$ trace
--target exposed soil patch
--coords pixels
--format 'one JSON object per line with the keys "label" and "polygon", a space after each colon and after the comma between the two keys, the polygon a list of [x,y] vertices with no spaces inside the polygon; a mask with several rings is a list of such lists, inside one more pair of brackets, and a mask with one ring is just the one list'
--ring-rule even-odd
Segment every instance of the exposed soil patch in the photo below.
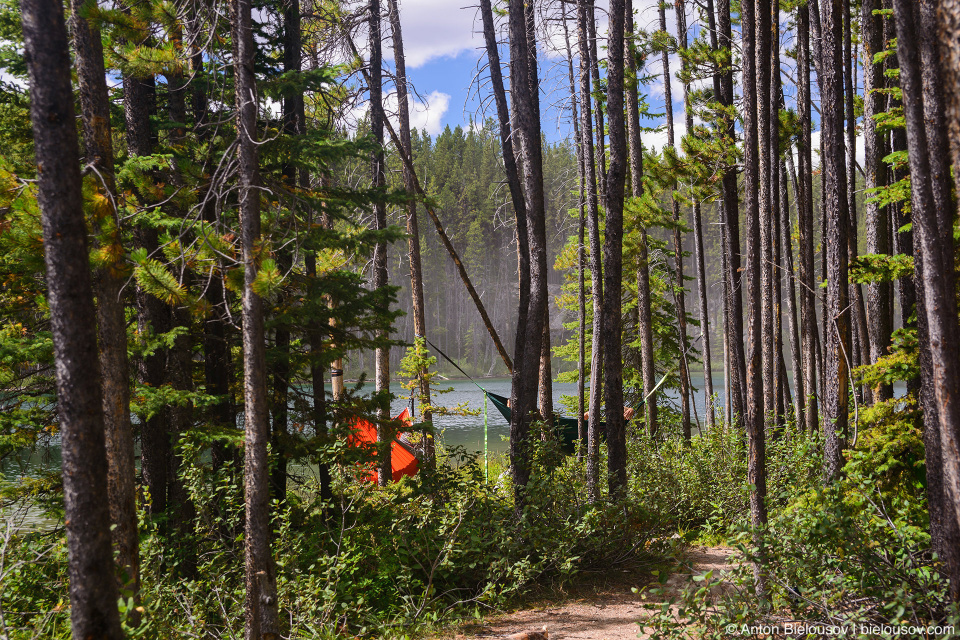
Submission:
{"label": "exposed soil patch", "polygon": [[[574,588],[563,601],[543,603],[511,613],[492,617],[480,623],[465,625],[443,638],[458,640],[491,640],[526,631],[540,631],[546,625],[550,640],[632,640],[640,637],[641,628],[638,624],[647,614],[641,602],[651,603],[650,597],[644,602],[638,593],[633,593],[631,589],[644,587],[652,581],[650,574],[631,576],[632,580],[620,577]],[[722,547],[690,548],[679,566],[675,567],[667,583],[669,593],[676,592],[691,580],[691,576],[714,570],[716,579],[721,579],[733,550]]]}

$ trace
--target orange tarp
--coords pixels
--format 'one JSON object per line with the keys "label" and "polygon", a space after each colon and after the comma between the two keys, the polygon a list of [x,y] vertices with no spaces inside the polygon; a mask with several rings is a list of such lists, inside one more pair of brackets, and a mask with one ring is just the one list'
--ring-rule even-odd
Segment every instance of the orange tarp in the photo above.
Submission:
{"label": "orange tarp", "polygon": [[[419,466],[418,461],[411,451],[396,439],[391,446],[392,478],[395,483],[404,475],[412,476],[417,473]],[[358,445],[373,444],[377,443],[377,430],[376,425],[366,420],[358,419],[353,426],[354,434],[350,442]],[[408,427],[412,424],[409,414],[409,410],[405,408],[395,419]],[[377,477],[376,471],[372,471],[366,476],[366,480],[375,481]],[[402,434],[398,433],[397,438]]]}

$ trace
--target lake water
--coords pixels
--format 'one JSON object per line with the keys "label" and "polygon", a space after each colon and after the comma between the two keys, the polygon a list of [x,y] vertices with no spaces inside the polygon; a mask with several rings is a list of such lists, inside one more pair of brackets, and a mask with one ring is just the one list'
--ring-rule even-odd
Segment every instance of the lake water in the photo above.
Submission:
{"label": "lake water", "polygon": [[[442,389],[448,388],[452,389],[449,393],[432,395],[432,399],[435,405],[452,407],[465,402],[469,408],[480,411],[479,415],[437,416],[433,422],[446,446],[461,446],[473,452],[484,451],[484,394],[469,380],[441,380],[438,386]],[[60,463],[59,446],[52,446],[42,452],[23,452],[0,461],[0,480],[15,481],[24,475],[32,476],[39,470],[59,469]],[[488,452],[501,453],[508,450],[509,424],[489,401],[486,408]],[[705,398],[703,390],[703,375],[692,375],[692,384],[698,390],[692,394],[693,403],[691,418],[695,430],[698,417],[701,424],[705,419]],[[578,386],[574,383],[553,383],[555,411],[573,418],[575,413],[565,411],[559,400],[562,395],[576,396]],[[478,380],[479,385],[491,392],[509,397],[511,386],[510,378],[490,378]],[[723,406],[723,378],[722,374],[713,376],[713,386],[718,396],[718,408]],[[679,410],[679,393],[674,390],[667,390],[660,398],[660,403],[673,403]],[[390,412],[395,416],[408,406],[408,401],[398,398],[393,401]],[[899,396],[906,392],[903,384],[895,386],[895,394]],[[395,382],[392,390],[396,393],[405,391]],[[419,406],[414,413],[419,418]]]}
{"label": "lake water", "polygon": [[[440,416],[434,419],[434,425],[441,434],[444,444],[448,446],[462,446],[469,451],[482,451],[484,446],[484,394],[469,380],[440,381],[441,388],[452,388],[451,392],[430,397],[434,404],[451,407],[461,403],[467,403],[470,409],[480,410],[482,414],[475,416]],[[509,425],[492,403],[487,402],[488,451],[497,453],[508,451]],[[576,413],[566,412],[560,402],[561,395],[577,396],[577,383],[553,383],[555,412],[574,418]],[[479,385],[490,392],[509,397],[511,388],[511,378],[478,379]],[[700,421],[705,420],[705,398],[702,390],[703,377],[693,376],[693,384],[699,391],[692,396]],[[397,415],[408,405],[408,401],[397,399],[392,404],[392,415]],[[679,403],[679,392],[670,390],[659,401]],[[723,389],[723,377],[715,375],[713,381],[715,389]],[[724,404],[721,396],[719,406]],[[584,393],[589,394],[589,387]],[[696,422],[691,413],[691,420]]]}

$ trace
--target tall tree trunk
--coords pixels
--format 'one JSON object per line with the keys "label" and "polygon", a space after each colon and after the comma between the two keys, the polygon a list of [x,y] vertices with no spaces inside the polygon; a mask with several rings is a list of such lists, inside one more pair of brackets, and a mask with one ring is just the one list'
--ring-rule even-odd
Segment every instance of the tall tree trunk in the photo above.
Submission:
{"label": "tall tree trunk", "polygon": [[[856,54],[852,47],[852,38],[850,0],[843,0],[844,60],[844,83],[846,127],[847,191],[850,229],[848,235],[848,261],[852,262],[858,258],[858,230],[856,196],[856,116],[854,106],[856,95],[856,89],[854,85]],[[851,306],[851,365],[855,367],[869,362],[869,340],[866,313],[861,287],[858,283],[851,281],[849,295]],[[856,386],[858,401],[872,402],[871,390]]]}
{"label": "tall tree trunk", "polygon": [[[933,389],[937,400],[941,442],[942,478],[946,496],[953,507],[955,521],[960,527],[960,364],[956,357],[960,344],[955,285],[953,227],[956,205],[951,194],[950,173],[950,154],[944,85],[951,100],[956,100],[948,83],[956,70],[941,75],[942,63],[950,60],[951,46],[959,41],[957,35],[943,28],[943,19],[949,10],[949,2],[940,10],[940,47],[936,40],[934,6],[924,1],[922,8],[912,3],[894,2],[894,10],[897,32],[897,50],[906,121],[911,180],[912,221],[917,233],[917,254],[922,262],[922,283],[918,283],[918,314],[923,313],[926,319],[932,369]],[[953,557],[948,559],[952,595],[956,598],[960,589],[960,563]],[[952,536],[948,543],[955,549],[958,527],[944,527]],[[922,28],[917,31],[917,19],[923,14]]]}
{"label": "tall tree trunk", "polygon": [[776,386],[774,345],[774,309],[773,238],[774,200],[772,192],[772,182],[771,149],[772,145],[771,122],[773,108],[771,102],[771,68],[770,61],[772,52],[771,29],[771,15],[773,3],[768,0],[757,0],[756,31],[756,57],[757,85],[756,94],[759,155],[758,169],[760,238],[760,281],[761,353],[764,407],[763,420],[767,427],[774,424],[776,407]]}
{"label": "tall tree trunk", "polygon": [[[786,276],[786,287],[787,311],[792,371],[794,379],[795,391],[795,403],[794,408],[796,425],[805,425],[805,391],[800,344],[800,333],[797,319],[796,306],[796,284],[791,236],[790,211],[787,186],[787,161],[781,158],[780,173],[781,231],[783,258],[783,266]],[[790,161],[792,169],[792,159]]]}
{"label": "tall tree trunk", "polygon": [[[202,345],[204,356],[204,374],[205,392],[219,399],[208,408],[207,421],[222,428],[236,428],[236,422],[230,385],[233,369],[230,363],[230,350],[228,342],[226,294],[222,278],[223,269],[218,265],[205,275],[208,280],[205,284],[210,308],[204,322]],[[195,130],[199,139],[209,140],[210,132],[207,124],[208,116],[208,103],[206,83],[195,80],[192,84],[192,96],[191,101]],[[203,51],[199,44],[201,36],[200,17],[195,7],[187,28],[192,43],[191,70],[196,77],[204,73]],[[212,224],[216,222],[215,202],[211,190],[211,182],[208,178],[199,188],[198,198],[201,202],[201,215],[204,221]],[[217,470],[228,461],[237,462],[236,449],[218,440],[211,447],[212,466]]]}
{"label": "tall tree trunk", "polygon": [[[539,361],[538,404],[542,418],[550,428],[553,424],[553,395],[550,346],[550,311],[548,285],[547,244],[544,219],[543,246],[542,277],[539,282],[540,294],[544,301],[544,310],[541,349]],[[530,97],[532,101],[533,127],[539,141],[541,128],[537,52],[534,2],[526,2],[524,6],[527,40],[530,88]]]}
{"label": "tall tree trunk", "polygon": [[[595,119],[597,176],[599,184],[599,192],[605,199],[607,191],[607,172],[604,112],[602,101],[598,92],[594,100],[594,113]],[[589,57],[593,87],[598,91],[601,84],[599,71],[598,42],[596,23],[596,0],[588,0],[588,26],[590,53]]]}
{"label": "tall tree trunk", "polygon": [[[746,407],[746,364],[744,350],[743,303],[743,277],[741,273],[741,250],[739,216],[739,200],[736,163],[731,162],[723,167],[723,240],[726,245],[727,268],[724,274],[725,307],[724,311],[727,325],[727,342],[731,350],[730,356],[731,416],[745,425]],[[718,17],[719,47],[733,54],[730,5],[730,0],[718,0]],[[730,108],[734,103],[733,70],[732,64],[723,68],[720,80],[721,91],[720,98],[721,105]],[[727,149],[732,149],[736,146],[735,118],[726,115],[723,133]]]}
{"label": "tall tree trunk", "polygon": [[546,310],[546,241],[541,134],[539,126],[539,114],[535,112],[536,101],[531,93],[538,90],[538,78],[530,73],[536,68],[530,61],[535,52],[530,50],[529,31],[523,3],[518,0],[511,0],[509,4],[509,21],[511,64],[511,95],[523,169],[522,174],[526,209],[527,240],[529,244],[529,294],[525,327],[518,326],[518,334],[522,331],[524,339],[523,358],[516,357],[513,379],[510,459],[513,470],[516,507],[519,513],[525,503],[524,491],[530,474],[530,421],[536,410],[539,366],[543,327]]}
{"label": "tall tree trunk", "polygon": [[591,361],[590,367],[591,379],[588,407],[588,414],[593,417],[588,423],[586,482],[590,501],[597,501],[600,497],[599,473],[600,469],[599,453],[600,435],[599,430],[601,406],[601,365],[603,345],[603,286],[598,201],[594,156],[591,93],[591,51],[589,39],[589,22],[593,17],[587,0],[577,0],[580,67],[581,132],[586,176],[587,223],[590,248],[590,265],[593,311]]}
{"label": "tall tree trunk", "polygon": [[805,414],[806,421],[805,426],[808,433],[815,433],[819,428],[818,386],[817,381],[818,331],[816,313],[814,246],[813,197],[812,180],[811,104],[809,8],[806,4],[798,7],[797,27],[799,84],[797,101],[800,114],[801,129],[797,143],[799,189],[797,195],[799,245],[798,252],[800,295],[800,321],[803,357],[804,389],[806,393]]}
{"label": "tall tree trunk", "polygon": [[[758,131],[762,124],[758,119],[757,103],[767,98],[757,92],[757,33],[760,14],[766,12],[769,17],[770,3],[765,0],[748,0],[742,4],[743,43],[744,144],[745,192],[747,254],[746,277],[748,308],[746,411],[744,418],[748,441],[748,482],[751,486],[750,497],[751,522],[759,531],[767,522],[764,418],[765,412],[765,400],[762,375],[761,276],[760,210],[757,196],[761,189],[759,169],[759,162],[764,150],[760,145]],[[755,589],[758,595],[766,597],[766,581],[762,555],[754,564]],[[755,543],[759,545],[761,540],[756,536]]]}
{"label": "tall tree trunk", "polygon": [[786,399],[790,396],[789,382],[785,374],[786,370],[783,352],[783,315],[782,311],[784,271],[781,256],[781,210],[785,205],[781,197],[779,112],[783,101],[780,66],[780,35],[779,4],[775,2],[771,8],[770,81],[770,134],[769,157],[772,227],[770,260],[771,280],[774,286],[773,335],[774,374],[777,404],[774,424],[779,428],[785,425],[786,408],[789,404]]}
{"label": "tall tree trunk", "polygon": [[[275,500],[284,501],[286,496],[289,443],[288,422],[289,386],[291,372],[290,353],[291,332],[282,318],[278,318],[274,334],[273,392],[271,412],[272,416],[272,432],[271,445],[275,460],[271,473],[271,485]],[[298,75],[302,67],[300,24],[300,0],[289,0],[283,7],[283,68],[285,74]],[[282,103],[283,129],[286,136],[293,137],[303,133],[303,118],[302,94],[296,87],[285,91]],[[290,194],[289,198],[292,217],[298,207],[296,192],[298,185],[298,170],[292,162],[285,162],[282,171]],[[283,273],[290,269],[290,256],[284,249],[277,257],[278,266]],[[282,297],[277,301],[277,306],[282,308],[284,304]]]}
{"label": "tall tree trunk", "polygon": [[56,365],[56,388],[62,451],[62,463],[72,634],[74,638],[100,638],[116,640],[123,638],[117,605],[118,591],[111,546],[111,521],[108,501],[102,500],[108,491],[106,439],[104,433],[104,408],[97,348],[96,316],[90,272],[87,233],[82,206],[82,185],[71,81],[71,64],[62,2],[55,0],[24,0],[20,3],[26,60],[30,81],[31,116],[38,174],[38,203],[41,213],[51,327]]}
{"label": "tall tree trunk", "polygon": [[610,0],[610,6],[607,77],[607,101],[610,153],[610,162],[607,175],[606,212],[606,230],[603,249],[604,273],[604,311],[606,327],[604,334],[604,382],[608,455],[608,484],[610,497],[626,498],[627,484],[627,457],[623,409],[622,313],[621,293],[622,272],[623,211],[627,157],[626,132],[624,124],[624,0]]}
{"label": "tall tree trunk", "polygon": [[[161,409],[151,416],[143,416],[141,422],[141,466],[143,478],[150,495],[148,510],[154,515],[166,512],[171,449],[167,410]],[[155,137],[150,121],[155,109],[155,82],[152,76],[137,77],[126,75],[123,80],[127,149],[129,156],[148,156],[153,154]],[[143,336],[165,334],[170,328],[170,310],[165,304],[138,286],[136,294],[138,317],[138,333]],[[160,388],[166,383],[165,370],[166,348],[158,348],[152,354],[141,357],[138,364],[140,383],[154,388]],[[137,245],[153,256],[159,249],[157,229],[144,225],[134,230],[134,237]],[[139,194],[142,206],[149,206],[147,194]]]}
{"label": "tall tree trunk", "polygon": [[[684,297],[685,284],[684,280],[682,238],[679,227],[680,217],[680,206],[677,199],[670,197],[675,227],[673,235],[675,268],[674,294],[680,346],[681,352],[686,349],[687,342],[685,302]],[[668,47],[662,50],[663,79],[664,85],[664,98],[667,126],[667,146],[675,148],[675,136],[671,85],[672,79],[670,72]],[[684,439],[689,441],[691,433],[689,399],[689,375],[685,354],[678,359],[680,386],[681,422]],[[659,4],[660,29],[664,34],[668,34],[666,19],[666,3]],[[685,31],[685,19],[678,10],[678,32],[682,24]],[[677,186],[675,181],[670,190],[675,190]]]}
{"label": "tall tree trunk", "polygon": [[[657,407],[656,394],[652,391],[656,383],[649,267],[648,240],[647,229],[641,225],[638,252],[637,280],[638,332],[641,345],[640,356],[647,425],[651,437],[657,432]],[[632,0],[626,0],[625,6],[626,18],[625,28],[630,39],[626,58],[630,81],[626,85],[627,128],[629,141],[632,197],[638,198],[643,196],[643,151],[640,126],[636,52],[633,38],[634,34],[633,5]]]}
{"label": "tall tree trunk", "polygon": [[824,382],[825,386],[824,409],[825,453],[824,472],[826,482],[834,482],[840,477],[847,435],[849,376],[849,361],[851,350],[848,273],[848,251],[849,217],[843,135],[842,32],[843,0],[825,0],[823,20],[822,72],[819,77],[821,101],[823,189],[826,217],[826,224],[824,240],[827,264],[827,300],[825,312],[826,328],[824,366]]}
{"label": "tall tree trunk", "polygon": [[[400,140],[406,155],[412,158],[412,148],[405,57],[399,9],[396,0],[388,0],[395,62]],[[426,336],[425,308],[420,243],[416,201],[411,200],[407,207],[407,228],[414,329],[415,336]],[[429,383],[427,376],[428,370],[425,368],[418,373],[420,396],[427,405],[431,403]],[[433,435],[427,434],[425,438],[424,456],[428,464],[432,465],[435,460],[435,449]],[[416,190],[416,177],[405,164],[403,170],[404,187],[407,192],[413,194]],[[428,410],[422,413],[421,422],[432,423],[432,413]]]}
{"label": "tall tree trunk", "polygon": [[[383,189],[386,183],[385,170],[385,155],[383,149],[383,132],[385,116],[383,111],[381,21],[380,0],[371,0],[369,10],[369,37],[370,55],[368,81],[370,97],[370,113],[371,131],[377,146],[372,155],[371,166],[372,177],[371,184],[374,189]],[[379,447],[378,482],[379,486],[385,486],[392,480],[391,445],[394,437],[393,430],[389,424],[389,404],[385,401],[377,410],[377,436]],[[375,389],[377,393],[389,393],[390,387],[389,347],[379,345],[375,351]],[[372,269],[372,285],[374,289],[380,289],[388,285],[387,258],[387,242],[378,242],[375,247]],[[385,203],[378,198],[374,208],[376,230],[383,230],[387,228]],[[386,340],[386,332],[381,332],[378,337]]]}
{"label": "tall tree trunk", "polygon": [[[519,282],[517,322],[512,378],[511,403],[514,408],[511,424],[511,438],[510,451],[511,463],[521,465],[514,468],[514,478],[522,483],[515,490],[518,497],[529,476],[529,468],[525,465],[524,446],[529,427],[529,419],[522,419],[518,397],[521,393],[518,376],[525,357],[530,287],[530,250],[528,234],[526,197],[520,179],[520,172],[515,160],[517,156],[512,144],[513,138],[511,118],[507,105],[500,64],[498,45],[490,0],[480,0],[480,10],[484,28],[484,35],[492,87],[499,117],[501,148],[516,221]],[[525,398],[524,413],[528,410],[529,398]],[[525,29],[522,43],[526,43]]]}
{"label": "tall tree trunk", "polygon": [[[108,495],[113,545],[116,553],[118,587],[123,598],[132,598],[139,606],[139,540],[137,528],[134,451],[130,411],[129,371],[125,314],[121,296],[123,282],[121,265],[114,263],[96,269],[93,285],[97,301],[97,319],[107,463]],[[99,184],[98,196],[103,203],[94,214],[94,234],[100,245],[109,247],[108,255],[122,254],[122,241],[116,219],[116,189],[110,116],[100,29],[84,17],[84,3],[72,0],[72,23],[87,162],[97,168]],[[139,615],[134,606],[130,614],[130,623],[137,624]]]}
{"label": "tall tree trunk", "polygon": [[[936,32],[939,38],[939,56],[944,84],[945,104],[948,126],[949,141],[957,184],[957,191],[960,192],[960,134],[960,69],[960,18],[960,2],[956,0],[940,0],[936,6]],[[925,36],[932,36],[932,32],[924,32]]]}
{"label": "tall tree trunk", "polygon": [[250,0],[232,0],[232,23],[236,85],[236,122],[238,137],[240,231],[244,269],[242,317],[244,381],[245,461],[245,640],[267,640],[277,637],[279,631],[275,572],[270,549],[269,505],[269,470],[267,446],[270,435],[267,392],[263,301],[253,287],[258,271],[261,231],[257,128],[258,103],[254,61],[256,49],[253,36]]}
{"label": "tall tree trunk", "polygon": [[[864,186],[867,193],[887,185],[887,168],[884,159],[888,154],[885,138],[877,134],[876,116],[885,111],[883,95],[880,91],[884,86],[882,63],[873,64],[874,56],[884,49],[882,16],[873,14],[883,6],[879,0],[863,0],[861,24],[864,58],[864,122],[863,126],[864,148]],[[885,354],[890,344],[893,327],[892,313],[892,287],[890,282],[876,282],[867,285],[867,297],[869,310],[869,362],[874,363]],[[867,254],[890,254],[890,235],[889,214],[886,209],[866,198],[865,206]],[[872,391],[877,402],[892,399],[892,385],[880,385]]]}
{"label": "tall tree trunk", "polygon": [[[578,382],[578,409],[577,413],[578,431],[578,459],[582,461],[585,456],[584,446],[587,440],[587,422],[583,416],[585,411],[586,339],[585,260],[586,194],[587,185],[586,181],[585,154],[578,115],[576,83],[573,64],[574,56],[570,42],[566,11],[564,7],[562,18],[568,65],[569,88],[571,103],[571,117],[573,124],[578,167],[578,237],[577,254],[578,276],[578,358],[577,362]],[[577,12],[576,4],[573,4],[575,19]]]}
{"label": "tall tree trunk", "polygon": [[[310,369],[313,400],[312,406],[314,426],[318,436],[325,438],[329,436],[328,423],[328,409],[323,370],[324,328],[319,324],[311,326],[308,332],[310,352]],[[331,474],[329,464],[322,461],[318,466],[321,499],[325,504],[332,500]],[[305,256],[305,268],[308,279],[317,279],[316,254],[308,252]],[[319,222],[324,229],[331,229],[333,224],[330,214],[325,208],[321,208]],[[340,399],[335,378],[331,375],[331,399],[336,402]],[[322,172],[318,177],[321,189],[329,187],[329,176]],[[302,170],[300,179],[305,186],[309,184],[309,176]],[[326,303],[329,309],[334,306],[332,296],[326,296]],[[338,377],[340,386],[339,393],[343,392],[342,386],[343,378],[341,369]],[[334,327],[333,318],[329,319],[326,327]],[[306,122],[304,117],[299,121],[305,128]],[[301,99],[298,106],[304,109],[304,103]],[[331,335],[333,330],[327,330]],[[300,116],[305,116],[303,111]],[[312,217],[312,212],[308,219]]]}
{"label": "tall tree trunk", "polygon": [[[706,421],[707,427],[711,428],[714,424],[713,392],[707,289],[700,200],[694,195],[692,211],[696,268],[699,303],[699,316],[701,335],[702,358],[704,369],[704,386]],[[684,0],[676,0],[679,51],[685,52],[687,48],[686,19]],[[684,82],[684,98],[685,120],[687,135],[693,135],[693,110],[690,99],[689,82]]]}

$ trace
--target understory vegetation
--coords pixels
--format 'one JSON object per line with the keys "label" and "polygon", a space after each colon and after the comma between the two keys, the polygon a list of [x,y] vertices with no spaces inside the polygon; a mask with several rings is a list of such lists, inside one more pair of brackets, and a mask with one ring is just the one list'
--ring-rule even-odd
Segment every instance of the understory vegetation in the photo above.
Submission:
{"label": "understory vegetation", "polygon": [[[807,624],[950,625],[960,621],[938,559],[930,548],[922,443],[915,411],[870,413],[847,463],[843,482],[825,489],[821,483],[821,438],[789,423],[771,438],[767,448],[770,521],[757,548],[750,530],[746,443],[740,427],[718,426],[684,442],[675,423],[652,440],[642,428],[629,430],[629,492],[626,501],[591,504],[585,500],[585,466],[574,456],[563,456],[551,442],[537,444],[535,472],[527,487],[527,503],[518,518],[504,458],[493,461],[486,481],[482,459],[458,449],[442,452],[437,466],[382,489],[362,479],[366,473],[356,450],[334,448],[321,454],[336,467],[333,501],[321,501],[315,466],[294,470],[285,502],[275,505],[272,526],[277,561],[278,593],[290,638],[361,637],[413,637],[439,626],[496,612],[533,592],[557,591],[591,573],[618,569],[647,572],[664,580],[688,544],[727,544],[737,548],[734,575],[718,590],[719,575],[701,576],[677,598],[662,598],[655,580],[644,591],[652,604],[648,627],[659,638],[729,638],[728,625],[761,625],[801,619]],[[235,469],[225,466],[215,473],[201,454],[204,443],[183,441],[181,475],[197,510],[194,530],[185,535],[162,518],[148,519],[141,509],[142,615],[140,626],[126,628],[130,637],[239,637],[243,626],[243,489]],[[8,523],[0,579],[4,632],[9,638],[69,638],[69,610],[65,606],[67,558],[63,527],[15,532]],[[770,586],[768,601],[755,598],[751,560],[763,557]],[[909,408],[911,397],[890,401]]]}

